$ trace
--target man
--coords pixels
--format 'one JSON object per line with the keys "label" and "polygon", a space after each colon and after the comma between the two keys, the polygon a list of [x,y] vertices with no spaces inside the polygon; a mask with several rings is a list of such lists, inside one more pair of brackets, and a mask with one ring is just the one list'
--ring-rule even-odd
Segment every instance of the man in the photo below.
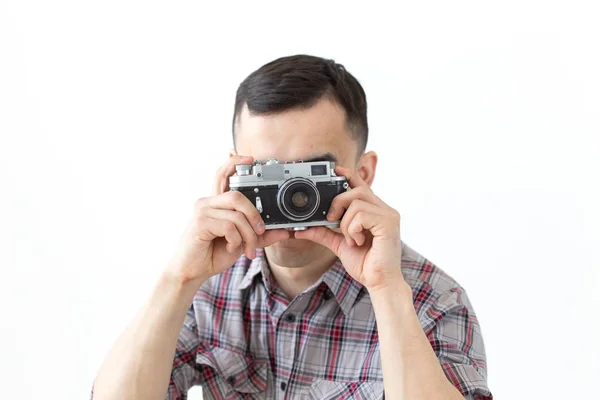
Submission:
{"label": "man", "polygon": [[[368,134],[366,96],[359,82],[338,63],[320,58],[302,55],[281,58],[265,65],[246,78],[237,91],[233,121],[234,148],[227,163],[218,171],[213,196],[196,201],[194,216],[181,240],[181,245],[159,280],[148,302],[113,347],[99,371],[94,388],[95,399],[163,399],[185,399],[189,387],[202,384],[205,399],[339,399],[401,399],[492,399],[487,387],[485,353],[479,324],[465,292],[453,279],[400,240],[400,214],[375,195],[370,188],[376,172],[377,156],[373,151],[365,152]],[[228,178],[235,173],[235,164],[247,164],[272,157],[285,161],[331,160],[337,163],[336,173],[347,177],[351,190],[336,196],[326,219],[334,222],[342,217],[340,229],[313,227],[304,231],[266,230],[259,210],[239,192],[229,191]]]}

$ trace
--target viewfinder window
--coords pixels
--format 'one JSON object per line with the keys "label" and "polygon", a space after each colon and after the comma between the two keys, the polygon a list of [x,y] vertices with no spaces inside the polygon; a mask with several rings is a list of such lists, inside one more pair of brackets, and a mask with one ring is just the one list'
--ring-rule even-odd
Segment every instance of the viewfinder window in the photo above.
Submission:
{"label": "viewfinder window", "polygon": [[326,165],[312,165],[311,168],[311,176],[327,175],[326,174],[327,170]]}

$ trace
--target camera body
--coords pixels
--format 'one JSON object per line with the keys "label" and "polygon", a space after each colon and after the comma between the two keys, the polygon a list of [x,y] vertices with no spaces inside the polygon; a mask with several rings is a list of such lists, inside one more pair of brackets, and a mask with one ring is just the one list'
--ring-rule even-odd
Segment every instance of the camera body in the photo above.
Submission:
{"label": "camera body", "polygon": [[326,226],[332,228],[339,227],[340,221],[327,221],[326,215],[334,197],[348,189],[348,184],[345,177],[336,175],[334,171],[335,163],[330,161],[303,162],[303,161],[280,163],[274,157],[264,161],[257,160],[251,165],[236,165],[236,175],[229,177],[229,186],[231,191],[238,191],[245,195],[256,207],[264,220],[266,229],[282,229],[303,230],[312,226]]}

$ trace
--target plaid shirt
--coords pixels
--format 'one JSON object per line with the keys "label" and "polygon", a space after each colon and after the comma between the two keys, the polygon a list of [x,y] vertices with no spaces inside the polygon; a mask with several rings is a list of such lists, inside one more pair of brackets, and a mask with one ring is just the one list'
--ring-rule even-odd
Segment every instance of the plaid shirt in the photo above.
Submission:
{"label": "plaid shirt", "polygon": [[[165,398],[169,400],[186,400],[188,389],[195,385],[203,385],[204,400],[219,399],[383,399],[384,390],[375,314],[367,290],[359,283],[350,277],[339,260],[314,284],[290,302],[278,287],[272,277],[262,249],[257,249],[257,257],[252,261],[243,256],[229,269],[205,282],[196,294],[185,319],[177,344],[169,388]],[[486,381],[485,350],[477,318],[463,288],[435,265],[402,242],[402,272],[413,293],[413,301],[419,320],[448,379],[468,400],[492,400]]]}
{"label": "plaid shirt", "polygon": [[[258,249],[256,258],[252,261],[243,256],[228,270],[211,278],[198,290],[188,312],[178,340],[170,383],[166,399],[175,400],[186,399],[188,389],[194,385],[203,385],[203,399],[379,399],[383,398],[384,388],[376,319],[368,292],[362,285],[350,277],[339,260],[314,284],[290,302],[272,279],[263,249]],[[467,399],[488,400],[493,398],[487,387],[485,351],[480,328],[473,309],[463,288],[444,272],[404,243],[401,269],[406,281],[412,288],[414,306],[421,324],[449,380]]]}

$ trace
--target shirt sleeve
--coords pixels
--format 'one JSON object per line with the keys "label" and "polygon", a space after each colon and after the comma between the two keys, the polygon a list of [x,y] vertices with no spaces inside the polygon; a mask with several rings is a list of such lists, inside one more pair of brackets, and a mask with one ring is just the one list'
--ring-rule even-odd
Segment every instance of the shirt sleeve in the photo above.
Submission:
{"label": "shirt sleeve", "polygon": [[433,349],[448,379],[467,399],[476,400],[489,400],[493,399],[487,384],[487,370],[485,350],[481,330],[473,308],[463,288],[454,288],[449,291],[438,296],[436,300],[429,303],[430,305],[421,310],[425,331]]}
{"label": "shirt sleeve", "polygon": [[186,315],[177,343],[169,385],[165,400],[186,400],[188,390],[192,387],[201,383],[201,367],[196,364],[196,358],[197,350],[199,345],[198,330],[193,304],[193,302]]}

